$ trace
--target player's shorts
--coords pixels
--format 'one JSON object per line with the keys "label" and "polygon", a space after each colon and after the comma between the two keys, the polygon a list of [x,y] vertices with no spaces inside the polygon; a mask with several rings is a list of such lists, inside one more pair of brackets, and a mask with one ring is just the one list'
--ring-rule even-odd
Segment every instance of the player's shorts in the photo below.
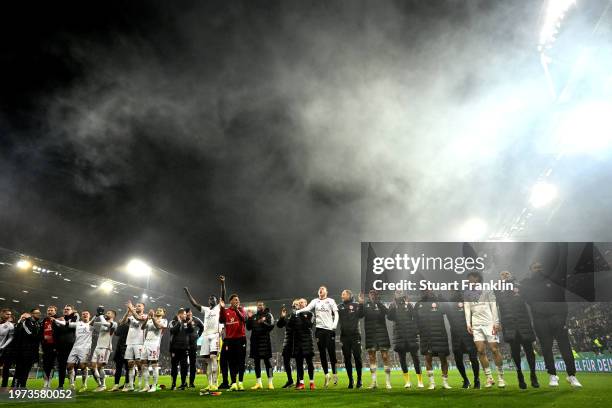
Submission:
{"label": "player's shorts", "polygon": [[212,333],[214,334],[202,335],[202,342],[200,352],[200,356],[206,356],[212,353],[218,353],[220,348],[219,343],[220,336],[219,333]]}
{"label": "player's shorts", "polygon": [[158,343],[153,344],[153,343],[149,344],[145,343],[143,347],[142,356],[141,355],[142,360],[151,361],[158,361],[160,357],[160,344]]}
{"label": "player's shorts", "polygon": [[143,345],[133,344],[129,344],[126,346],[126,350],[124,355],[124,359],[127,360],[140,360],[142,359]]}
{"label": "player's shorts", "polygon": [[488,325],[484,326],[480,325],[472,327],[473,335],[473,339],[476,343],[476,341],[483,341],[493,343],[499,343],[499,337],[497,334],[493,335],[493,325]]}
{"label": "player's shorts", "polygon": [[89,362],[90,352],[90,348],[72,348],[67,360],[67,364],[80,364]]}
{"label": "player's shorts", "polygon": [[91,361],[92,363],[103,364],[107,364],[111,353],[111,349],[107,348],[95,348],[92,356]]}

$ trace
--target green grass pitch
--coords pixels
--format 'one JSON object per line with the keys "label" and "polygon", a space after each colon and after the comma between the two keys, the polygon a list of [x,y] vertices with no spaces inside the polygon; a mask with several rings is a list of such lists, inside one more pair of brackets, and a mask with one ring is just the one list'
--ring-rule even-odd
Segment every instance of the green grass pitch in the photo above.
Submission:
{"label": "green grass pitch", "polygon": [[[461,381],[457,371],[451,371],[449,381],[453,389],[445,390],[441,388],[440,372],[436,373],[437,390],[404,389],[401,372],[392,372],[393,390],[382,389],[372,390],[365,388],[358,390],[348,390],[345,372],[339,373],[340,382],[337,386],[323,389],[323,373],[316,373],[316,390],[297,391],[293,389],[280,389],[286,379],[285,373],[277,373],[274,378],[275,390],[264,389],[255,391],[248,390],[255,383],[254,374],[246,374],[244,383],[247,390],[243,392],[224,392],[219,396],[198,396],[198,390],[205,385],[204,376],[198,375],[195,389],[180,391],[161,390],[155,393],[94,392],[77,393],[76,402],[54,402],[50,406],[54,408],[82,406],[89,408],[115,408],[231,406],[239,408],[254,407],[284,408],[289,407],[329,408],[336,407],[398,407],[403,406],[426,407],[468,407],[473,408],[522,407],[590,407],[612,407],[612,374],[579,373],[578,377],[583,385],[583,389],[573,389],[566,383],[564,374],[560,375],[560,386],[556,389],[548,388],[548,374],[539,373],[541,388],[522,390],[518,388],[514,371],[506,373],[507,388],[503,389],[495,388],[475,390],[460,389]],[[2,403],[6,407],[22,407],[33,406],[34,402]],[[370,383],[369,371],[363,371],[364,387]],[[40,387],[43,382],[31,380],[28,388]],[[160,384],[170,385],[170,378],[166,375],[160,379]],[[384,386],[384,374],[381,370],[378,374],[378,382]],[[94,389],[94,383],[90,376],[89,388]],[[411,380],[416,383],[415,374],[411,372]],[[264,375],[263,384],[267,387],[267,380]],[[112,378],[108,378],[106,384],[112,384]],[[77,381],[77,389],[80,385],[80,377]]]}

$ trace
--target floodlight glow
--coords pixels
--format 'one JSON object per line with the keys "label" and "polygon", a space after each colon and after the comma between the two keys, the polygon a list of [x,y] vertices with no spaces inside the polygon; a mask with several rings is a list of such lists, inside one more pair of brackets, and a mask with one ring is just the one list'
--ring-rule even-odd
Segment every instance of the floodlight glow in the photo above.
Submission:
{"label": "floodlight glow", "polygon": [[470,241],[482,239],[487,230],[487,226],[485,222],[481,219],[477,218],[473,218],[466,221],[462,226],[460,230],[460,239]]}
{"label": "floodlight glow", "polygon": [[114,287],[111,281],[105,281],[100,285],[100,289],[107,294],[112,292],[114,288]]}
{"label": "floodlight glow", "polygon": [[27,260],[23,259],[20,259],[16,264],[17,268],[24,271],[30,269],[32,266],[31,262]]}
{"label": "floodlight glow", "polygon": [[148,277],[151,273],[152,269],[149,265],[142,261],[137,259],[133,259],[128,263],[126,268],[129,273],[133,276],[140,277]]}
{"label": "floodlight glow", "polygon": [[535,208],[540,208],[545,206],[549,204],[557,198],[558,194],[557,187],[549,183],[545,182],[537,182],[533,187],[531,191],[531,195],[529,201],[531,205]]}
{"label": "floodlight glow", "polygon": [[543,24],[540,33],[539,46],[543,47],[547,44],[553,43],[560,27],[561,23],[570,7],[576,4],[576,0],[549,0],[546,9],[543,19]]}
{"label": "floodlight glow", "polygon": [[565,153],[572,154],[570,153],[578,154],[582,153],[599,154],[612,146],[612,103],[601,101],[596,101],[579,105],[565,116],[560,122],[557,131],[558,140]]}
{"label": "floodlight glow", "polygon": [[149,296],[145,293],[143,293],[142,296],[143,299],[147,299],[148,297]]}

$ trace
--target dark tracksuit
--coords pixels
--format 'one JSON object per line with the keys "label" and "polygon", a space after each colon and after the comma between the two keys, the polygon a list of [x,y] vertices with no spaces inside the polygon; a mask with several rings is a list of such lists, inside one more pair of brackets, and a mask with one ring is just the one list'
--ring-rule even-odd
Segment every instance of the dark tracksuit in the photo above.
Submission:
{"label": "dark tracksuit", "polygon": [[25,388],[30,370],[34,362],[37,362],[39,358],[39,348],[41,336],[41,322],[30,317],[17,323],[15,327],[15,336],[14,340],[16,348],[16,353],[15,386]]}
{"label": "dark tracksuit", "polygon": [[523,348],[530,370],[532,379],[537,380],[535,369],[535,355],[533,345],[535,338],[534,330],[532,326],[530,317],[526,303],[517,290],[516,292],[512,291],[500,291],[496,293],[496,299],[499,311],[504,341],[510,344],[511,354],[517,371],[517,375],[520,382],[524,381],[521,366],[521,347]]}
{"label": "dark tracksuit", "polygon": [[188,356],[189,364],[189,382],[190,386],[194,385],[196,375],[197,367],[197,342],[202,333],[204,329],[203,323],[200,319],[196,317],[192,317],[193,325],[193,331],[190,333],[189,338]]}
{"label": "dark tracksuit", "polygon": [[410,353],[415,369],[416,375],[421,373],[420,361],[418,354],[419,347],[418,340],[418,330],[417,321],[414,309],[411,303],[402,298],[397,298],[388,308],[387,318],[393,322],[393,341],[394,349],[398,356],[403,373],[407,373],[408,369],[406,357],[406,353]]}
{"label": "dark tracksuit", "polygon": [[119,324],[117,328],[114,333],[114,335],[117,339],[116,346],[114,352],[113,360],[115,363],[115,367],[114,384],[117,385],[120,383],[122,373],[122,369],[125,369],[125,384],[129,384],[129,372],[128,363],[124,357],[127,346],[126,345],[127,336],[129,331],[129,326],[128,322],[123,324]]}
{"label": "dark tracksuit", "polygon": [[169,331],[171,336],[170,341],[171,367],[172,387],[176,386],[176,382],[178,373],[178,368],[180,364],[181,386],[187,386],[186,382],[188,370],[188,357],[189,337],[194,329],[193,326],[185,322],[182,322],[175,318],[170,323],[170,327]]}
{"label": "dark tracksuit", "polygon": [[277,328],[285,328],[285,333],[283,341],[282,352],[283,360],[283,364],[287,377],[287,383],[292,385],[293,381],[291,365],[291,361],[293,349],[294,335],[293,331],[294,329],[287,324],[291,315],[286,316],[288,317],[283,317],[281,316],[277,322]]}
{"label": "dark tracksuit", "polygon": [[365,338],[366,350],[388,350],[390,347],[390,341],[386,325],[386,321],[385,317],[387,313],[387,309],[382,302],[378,301],[374,303],[368,300],[364,305],[364,316]]}
{"label": "dark tracksuit", "polygon": [[444,319],[444,313],[439,302],[436,301],[426,300],[415,304],[417,323],[419,329],[420,345],[421,353],[424,355],[440,356],[445,357],[449,355],[448,336]]}
{"label": "dark tracksuit", "polygon": [[352,366],[351,358],[354,358],[358,382],[361,382],[362,372],[362,360],[361,337],[359,321],[364,315],[363,305],[359,304],[352,299],[351,300],[342,302],[338,305],[338,309],[340,330],[340,338],[346,371],[350,382],[353,383]]}
{"label": "dark tracksuit", "polygon": [[272,315],[267,308],[263,311],[259,311],[251,317],[246,320],[246,329],[251,331],[249,357],[253,359],[255,368],[256,378],[261,378],[261,361],[263,359],[268,379],[272,378],[273,374],[270,360],[272,356],[272,350],[270,333],[274,327],[274,320]]}
{"label": "dark tracksuit", "polygon": [[463,355],[467,352],[472,368],[475,385],[479,380],[479,364],[476,347],[473,339],[473,335],[468,332],[464,309],[464,305],[462,301],[455,301],[446,304],[446,314],[450,325],[451,333],[451,341],[455,363],[465,383],[469,382],[466,373]]}
{"label": "dark tracksuit", "polygon": [[56,343],[58,366],[59,387],[62,388],[64,384],[66,375],[67,360],[71,350],[75,341],[75,328],[71,328],[68,323],[78,321],[79,319],[78,313],[72,313],[73,314],[64,317],[67,324],[63,325],[54,324],[54,332]]}
{"label": "dark tracksuit", "polygon": [[287,325],[292,328],[293,335],[293,346],[292,355],[296,361],[297,379],[298,383],[304,380],[304,361],[306,361],[310,381],[314,379],[314,365],[313,363],[314,349],[312,334],[313,316],[312,312],[304,312],[297,315],[294,311],[289,318]]}
{"label": "dark tracksuit", "polygon": [[568,332],[567,323],[568,308],[565,302],[565,288],[538,274],[521,282],[521,292],[531,309],[535,332],[540,342],[541,350],[547,371],[551,375],[556,375],[557,371],[554,364],[553,343],[555,339],[565,364],[567,373],[570,377],[576,374],[576,367]]}

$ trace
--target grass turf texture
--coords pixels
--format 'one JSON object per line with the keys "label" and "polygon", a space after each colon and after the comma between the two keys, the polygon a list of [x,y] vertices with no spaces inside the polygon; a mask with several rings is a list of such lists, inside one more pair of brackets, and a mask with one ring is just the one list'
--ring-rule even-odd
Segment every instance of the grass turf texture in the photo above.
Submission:
{"label": "grass turf texture", "polygon": [[[275,390],[267,390],[267,377],[262,377],[264,389],[254,391],[248,390],[255,382],[254,374],[245,375],[245,392],[229,392],[224,390],[221,396],[199,396],[199,389],[205,386],[206,382],[203,375],[197,375],[196,388],[183,391],[169,391],[170,379],[167,375],[160,378],[160,383],[169,387],[155,393],[121,392],[92,392],[94,383],[90,376],[88,392],[78,393],[74,402],[53,402],[50,406],[54,408],[84,406],[88,408],[181,407],[223,406],[280,408],[289,407],[390,407],[401,406],[434,407],[446,406],[475,408],[506,407],[611,407],[612,374],[579,373],[578,377],[583,385],[583,389],[572,389],[566,381],[564,373],[560,375],[560,386],[556,389],[548,387],[548,374],[539,372],[540,389],[519,390],[514,371],[505,373],[507,385],[505,389],[494,388],[477,390],[460,388],[462,383],[460,376],[456,371],[450,371],[449,382],[453,389],[442,390],[440,373],[436,372],[435,380],[438,388],[434,390],[416,389],[416,375],[411,371],[412,389],[405,389],[401,372],[392,372],[393,390],[384,389],[385,374],[380,370],[377,375],[379,388],[373,391],[366,388],[370,382],[370,371],[363,371],[364,388],[359,390],[347,390],[348,381],[344,372],[339,373],[339,385],[323,389],[323,373],[316,373],[316,390],[281,389],[287,378],[284,373],[276,373],[274,380]],[[47,402],[0,403],[4,407],[26,407]],[[29,388],[40,388],[43,380],[29,380]],[[112,385],[113,381],[110,377],[106,383]],[[79,377],[77,384],[77,390],[81,384]],[[424,375],[425,388],[428,381]],[[485,382],[481,373],[481,383]],[[57,387],[57,379],[52,385]]]}

